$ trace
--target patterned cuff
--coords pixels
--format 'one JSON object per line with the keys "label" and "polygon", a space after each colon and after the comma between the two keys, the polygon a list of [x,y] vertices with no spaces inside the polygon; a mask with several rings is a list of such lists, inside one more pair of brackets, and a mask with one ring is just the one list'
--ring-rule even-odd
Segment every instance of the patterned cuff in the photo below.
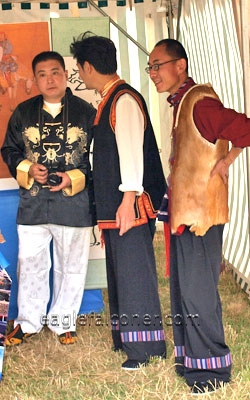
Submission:
{"label": "patterned cuff", "polygon": [[18,185],[28,190],[31,188],[34,182],[34,180],[31,176],[30,178],[28,171],[29,172],[30,167],[32,164],[28,159],[21,161],[18,165],[16,169],[17,170],[17,174],[16,178]]}
{"label": "patterned cuff", "polygon": [[68,196],[73,196],[78,193],[84,190],[85,186],[85,180],[86,182],[85,175],[78,169],[73,169],[75,170],[65,171],[71,180],[71,186],[63,189],[63,193]]}

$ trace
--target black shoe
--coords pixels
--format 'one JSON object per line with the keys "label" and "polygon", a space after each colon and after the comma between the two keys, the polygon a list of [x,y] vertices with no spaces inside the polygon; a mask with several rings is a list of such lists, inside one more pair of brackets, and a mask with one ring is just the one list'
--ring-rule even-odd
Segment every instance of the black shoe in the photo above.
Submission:
{"label": "black shoe", "polygon": [[216,381],[195,382],[195,383],[191,388],[191,394],[194,395],[205,395],[212,394],[218,390],[219,389],[223,388],[228,382],[223,381],[219,381],[215,380]]}
{"label": "black shoe", "polygon": [[184,365],[176,365],[175,368],[176,373],[178,376],[183,378],[184,376]]}
{"label": "black shoe", "polygon": [[148,360],[141,361],[128,359],[122,364],[122,369],[126,370],[130,370],[130,371],[134,370],[138,370],[139,368],[147,365],[148,364]]}
{"label": "black shoe", "polygon": [[122,352],[123,350],[123,348],[118,346],[113,346],[112,349],[113,352]]}
{"label": "black shoe", "polygon": [[175,357],[175,368],[176,374],[180,377],[184,377],[184,357],[182,356],[178,356],[180,357]]}

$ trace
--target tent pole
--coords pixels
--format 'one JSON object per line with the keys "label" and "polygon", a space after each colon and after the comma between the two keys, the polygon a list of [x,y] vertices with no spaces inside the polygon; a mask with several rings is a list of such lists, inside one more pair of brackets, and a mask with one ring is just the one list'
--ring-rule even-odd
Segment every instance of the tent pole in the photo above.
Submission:
{"label": "tent pole", "polygon": [[[240,0],[240,6],[241,28],[241,50],[242,58],[243,74],[244,96],[245,110],[244,110],[248,117],[250,116],[250,104],[249,100],[250,78],[250,70],[249,63],[250,59],[249,52],[249,43],[250,41],[248,24],[250,13],[250,7],[247,0]],[[246,168],[247,172],[248,192],[248,209],[250,215],[250,152],[249,148],[246,148],[246,162],[247,166]],[[250,228],[249,233],[250,235]]]}
{"label": "tent pole", "polygon": [[178,5],[178,11],[177,20],[176,35],[177,40],[179,40],[180,32],[180,22],[181,14],[182,4],[182,0],[179,0]]}
{"label": "tent pole", "polygon": [[168,28],[169,38],[173,39],[174,37],[173,20],[173,10],[172,1],[170,0],[168,0],[167,5],[167,22]]}
{"label": "tent pole", "polygon": [[130,40],[140,49],[147,55],[149,55],[149,52],[138,42],[134,39],[121,27],[104,11],[95,4],[93,0],[87,0],[90,5],[92,6],[99,12],[104,16],[108,17],[111,23],[121,32]]}

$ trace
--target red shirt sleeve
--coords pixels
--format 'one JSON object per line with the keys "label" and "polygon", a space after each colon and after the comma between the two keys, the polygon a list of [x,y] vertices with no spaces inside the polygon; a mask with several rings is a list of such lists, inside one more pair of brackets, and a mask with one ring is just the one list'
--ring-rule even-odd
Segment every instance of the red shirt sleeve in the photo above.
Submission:
{"label": "red shirt sleeve", "polygon": [[234,110],[225,108],[221,102],[212,98],[206,97],[206,98],[197,102],[194,108],[194,121],[199,131],[205,139],[213,143],[215,143],[217,139],[225,139],[231,142],[234,146],[243,148],[249,146],[250,146],[250,119],[244,114],[239,113]]}

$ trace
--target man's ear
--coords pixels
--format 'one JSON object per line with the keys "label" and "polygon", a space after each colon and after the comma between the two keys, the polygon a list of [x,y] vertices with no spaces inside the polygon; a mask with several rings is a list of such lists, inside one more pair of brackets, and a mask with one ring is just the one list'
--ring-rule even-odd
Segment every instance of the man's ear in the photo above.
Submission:
{"label": "man's ear", "polygon": [[87,61],[85,61],[84,64],[84,69],[86,72],[90,72],[93,68],[93,66]]}
{"label": "man's ear", "polygon": [[182,58],[177,61],[177,65],[179,73],[182,73],[186,71],[187,64],[185,59],[183,58]]}
{"label": "man's ear", "polygon": [[68,79],[68,70],[65,70],[65,74],[67,81]]}

